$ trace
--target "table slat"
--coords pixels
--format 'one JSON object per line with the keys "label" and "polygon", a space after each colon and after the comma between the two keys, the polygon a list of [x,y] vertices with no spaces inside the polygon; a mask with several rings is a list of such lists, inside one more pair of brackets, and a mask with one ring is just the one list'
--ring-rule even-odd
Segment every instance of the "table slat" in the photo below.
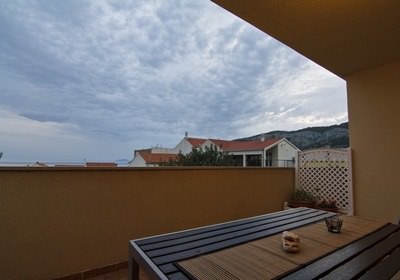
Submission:
{"label": "table slat", "polygon": [[388,257],[383,260],[376,266],[360,278],[360,280],[366,280],[385,279],[389,279],[395,275],[398,271],[400,273],[399,265],[400,259],[400,248],[399,248],[392,253]]}
{"label": "table slat", "polygon": [[[322,279],[331,280],[341,280],[352,279],[361,275],[366,272],[367,269],[387,255],[391,252],[396,248],[400,246],[400,233],[398,230],[397,232],[368,250],[362,253],[350,261],[333,271]],[[381,276],[378,278],[382,279]],[[397,260],[400,262],[400,259]]]}
{"label": "table slat", "polygon": [[[356,277],[361,277],[365,280],[374,279],[388,279],[394,275],[400,275],[399,269],[400,249],[400,229],[398,225],[388,224],[382,227],[382,222],[370,219],[346,216],[342,233],[338,235],[327,232],[322,220],[337,214],[319,210],[306,208],[298,208],[185,231],[130,241],[130,259],[134,260],[131,265],[131,276],[135,277],[136,270],[134,264],[138,264],[151,274],[149,275],[158,279],[188,280],[190,278],[178,264],[194,257],[206,255],[200,258],[204,266],[214,266],[211,273],[209,269],[201,269],[197,272],[208,277],[202,279],[263,279],[281,274],[279,279],[349,279]],[[282,254],[282,250],[275,250],[280,242],[280,235],[282,231],[294,229],[301,236],[303,253],[289,257]],[[262,257],[263,251],[270,251],[271,260]],[[233,266],[234,274],[225,273],[228,266]],[[253,246],[246,251],[243,244],[249,242]],[[307,227],[313,229],[308,231],[303,226],[313,224]],[[247,267],[245,272],[241,271],[243,267]]]}
{"label": "table slat", "polygon": [[278,233],[283,231],[288,230],[302,226],[308,224],[317,222],[326,217],[332,216],[333,213],[328,213],[326,212],[321,215],[315,216],[311,218],[304,220],[287,224],[269,229],[266,229],[248,234],[238,237],[225,240],[215,240],[215,243],[210,243],[206,245],[192,248],[187,250],[181,251],[171,254],[165,255],[158,257],[152,258],[153,262],[157,265],[165,264],[170,262],[174,262],[193,257],[199,255],[204,254],[234,246]]}
{"label": "table slat", "polygon": [[[221,278],[234,276],[239,279],[271,279],[278,276],[297,269],[322,257],[336,250],[341,247],[361,238],[367,234],[382,228],[386,223],[384,222],[366,223],[363,218],[344,216],[343,219],[346,230],[342,230],[340,234],[329,233],[326,228],[325,222],[316,223],[299,228],[293,231],[300,236],[300,247],[298,253],[288,253],[282,249],[281,233],[267,237],[254,241],[183,261],[179,262],[179,266],[195,278],[193,279],[206,280],[212,279],[212,275],[217,275]],[[322,235],[324,242],[319,241]]]}
{"label": "table slat", "polygon": [[278,212],[210,226],[179,232],[136,240],[130,241],[130,257],[148,270],[164,279],[165,276],[169,279],[175,278],[180,279],[185,276],[174,263],[181,261],[181,260],[231,247],[268,236],[322,220],[327,217],[337,215],[334,213],[306,208],[296,208]]}
{"label": "table slat", "polygon": [[235,223],[223,225],[217,227],[212,229],[206,229],[202,230],[195,234],[183,234],[178,233],[176,238],[161,241],[158,239],[151,243],[147,242],[145,245],[140,245],[142,250],[147,252],[151,252],[152,250],[163,249],[169,247],[176,246],[216,236],[237,232],[241,230],[251,229],[258,226],[262,226],[276,222],[292,219],[298,218],[307,215],[315,215],[315,211],[311,209],[305,209],[302,211],[296,211],[296,212],[277,215],[271,215],[260,217],[254,220],[250,221],[244,221],[240,223]]}
{"label": "table slat", "polygon": [[285,276],[283,275],[280,279],[290,280],[305,279],[316,279],[321,277],[330,272],[334,269],[343,265],[348,261],[359,254],[372,246],[377,243],[383,240],[388,236],[394,233],[400,229],[397,225],[389,224],[361,239],[358,240],[332,253],[327,256],[312,263],[290,274]]}
{"label": "table slat", "polygon": [[171,233],[153,237],[148,237],[143,239],[135,240],[135,243],[139,245],[144,250],[152,250],[152,247],[148,247],[145,245],[149,245],[158,244],[164,242],[173,241],[169,244],[174,244],[175,240],[184,241],[184,238],[195,236],[202,234],[209,234],[216,231],[221,230],[233,228],[239,226],[256,224],[258,222],[281,217],[293,217],[315,212],[315,209],[305,208],[294,208],[296,209],[291,209],[274,213],[267,214],[249,218],[208,226],[179,232]]}
{"label": "table slat", "polygon": [[251,240],[251,236],[254,234],[256,235],[261,232],[261,238],[263,236],[262,232],[267,231],[274,228],[283,227],[292,228],[295,223],[300,223],[300,225],[303,225],[302,221],[317,221],[321,219],[320,215],[321,216],[329,216],[330,214],[315,212],[298,217],[294,217],[287,219],[274,220],[273,222],[269,223],[269,222],[259,225],[244,229],[226,233],[222,233],[216,236],[213,235],[209,237],[197,240],[190,242],[179,244],[154,250],[147,250],[146,253],[149,257],[154,259],[157,264],[160,263],[156,257],[163,256],[176,253],[182,252],[194,248],[199,248],[210,244],[214,244],[226,240],[239,240],[241,236],[243,240],[242,242],[246,242]]}

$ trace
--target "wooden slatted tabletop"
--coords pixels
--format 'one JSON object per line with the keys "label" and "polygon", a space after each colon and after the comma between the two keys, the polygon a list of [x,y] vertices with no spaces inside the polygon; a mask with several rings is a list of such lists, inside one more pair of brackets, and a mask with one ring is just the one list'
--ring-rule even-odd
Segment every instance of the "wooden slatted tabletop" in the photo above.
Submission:
{"label": "wooden slatted tabletop", "polygon": [[[322,222],[325,218],[333,216],[337,214],[319,210],[304,208],[298,208],[250,218],[175,233],[129,241],[129,279],[139,279],[139,267],[151,279],[192,279],[196,273],[207,275],[208,279],[264,279],[275,277],[283,277],[287,279],[317,279],[323,277],[330,279],[351,279],[355,275],[360,276],[360,272],[365,279],[373,279],[374,275],[388,276],[380,279],[387,279],[398,271],[400,265],[398,261],[400,241],[399,226],[355,217],[346,217],[341,234],[328,233]],[[280,233],[286,230],[291,230],[302,236],[301,248],[304,254],[298,253],[293,259],[285,259],[282,255],[282,250],[278,249]],[[183,265],[191,260],[198,260],[194,270],[189,273]],[[226,265],[233,267],[237,274],[224,274]],[[272,252],[267,258],[264,253],[267,249]],[[346,269],[351,268],[349,273],[343,273],[342,266]],[[308,235],[307,241],[304,241],[303,235]],[[344,278],[335,278],[339,275],[345,275]],[[371,249],[374,254],[368,253]],[[247,248],[250,243],[251,249]],[[383,269],[385,274],[380,273]]]}
{"label": "wooden slatted tabletop", "polygon": [[356,217],[344,216],[344,228],[340,234],[333,234],[327,231],[326,227],[324,222],[308,225],[293,231],[301,237],[300,250],[296,253],[290,253],[283,250],[281,240],[281,234],[278,234],[231,248],[223,250],[213,253],[179,262],[178,265],[192,278],[199,280],[206,280],[215,279],[214,275],[218,275],[217,279],[246,279],[246,277],[253,279],[270,279],[279,277],[328,254],[362,237],[383,227],[387,223],[378,221]]}

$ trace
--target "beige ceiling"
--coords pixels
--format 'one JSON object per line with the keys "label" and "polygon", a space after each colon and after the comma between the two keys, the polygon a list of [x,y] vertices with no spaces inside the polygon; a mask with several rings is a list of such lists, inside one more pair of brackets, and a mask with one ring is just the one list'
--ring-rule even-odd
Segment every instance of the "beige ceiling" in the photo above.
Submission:
{"label": "beige ceiling", "polygon": [[344,78],[350,73],[400,60],[400,0],[211,0],[219,5],[248,22],[332,72]]}

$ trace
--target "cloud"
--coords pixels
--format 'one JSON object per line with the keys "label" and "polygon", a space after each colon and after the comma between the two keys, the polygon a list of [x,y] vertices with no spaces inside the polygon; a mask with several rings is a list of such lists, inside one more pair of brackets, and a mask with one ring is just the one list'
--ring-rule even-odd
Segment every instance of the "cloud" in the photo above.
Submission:
{"label": "cloud", "polygon": [[108,160],[131,156],[134,149],[160,144],[173,147],[183,136],[185,131],[197,136],[232,139],[277,129],[295,129],[311,125],[325,125],[347,120],[344,81],[323,69],[270,37],[207,0],[201,1],[53,1],[4,1],[0,3],[0,45],[0,93],[2,101],[0,107],[4,117],[0,131],[9,141],[0,148],[6,152],[20,150],[21,146],[31,147],[31,152],[14,158],[38,160],[43,151],[27,140],[11,141],[18,131],[27,139],[31,135],[53,152],[48,157],[58,161],[74,157],[62,147],[75,147],[75,157]]}
{"label": "cloud", "polygon": [[71,148],[75,145],[77,145],[83,141],[82,137],[77,133],[79,129],[71,125],[58,123],[49,121],[37,120],[18,115],[12,112],[1,110],[0,113],[0,128],[1,134],[0,147],[4,149],[4,147],[11,147],[15,146],[19,149],[8,149],[2,150],[4,153],[4,159],[7,160],[26,158],[33,155],[37,156],[36,160],[43,159],[47,159],[48,160],[52,158],[51,153],[58,151],[59,148],[67,146]]}

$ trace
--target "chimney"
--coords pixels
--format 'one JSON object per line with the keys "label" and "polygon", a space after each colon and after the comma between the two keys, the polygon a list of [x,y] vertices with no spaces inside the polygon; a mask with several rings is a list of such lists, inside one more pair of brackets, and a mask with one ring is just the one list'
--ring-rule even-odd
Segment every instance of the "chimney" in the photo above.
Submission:
{"label": "chimney", "polygon": [[265,136],[264,135],[260,138],[260,142],[264,142],[265,140]]}
{"label": "chimney", "polygon": [[185,138],[189,137],[188,136],[188,132],[186,130],[185,134]]}

